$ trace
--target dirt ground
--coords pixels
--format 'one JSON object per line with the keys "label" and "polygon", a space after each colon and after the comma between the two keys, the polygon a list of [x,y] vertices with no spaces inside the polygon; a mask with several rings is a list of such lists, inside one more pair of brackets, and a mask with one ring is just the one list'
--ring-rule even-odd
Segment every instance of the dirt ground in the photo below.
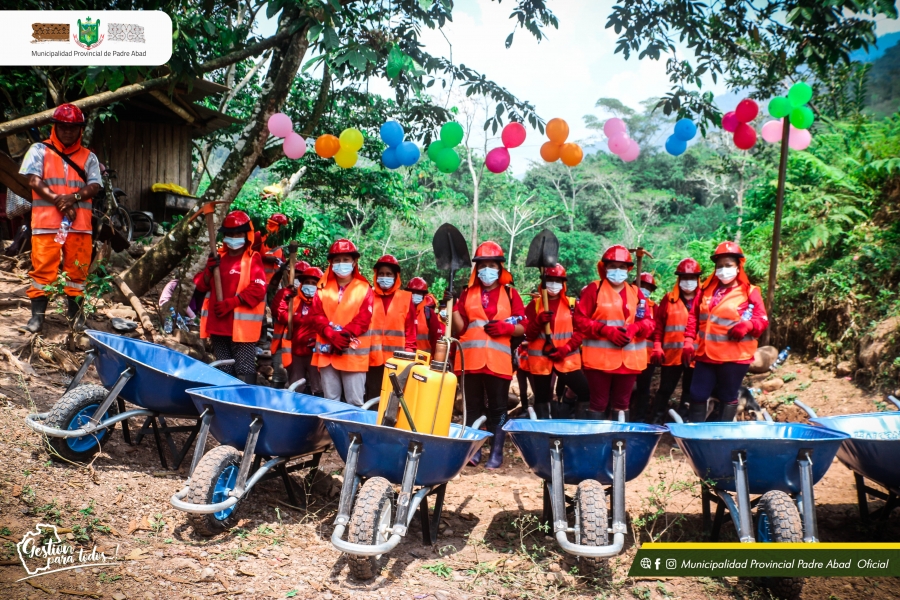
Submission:
{"label": "dirt ground", "polygon": [[[610,561],[608,569],[597,577],[581,576],[576,561],[558,551],[555,541],[539,529],[543,488],[507,441],[505,466],[496,472],[470,467],[448,485],[440,535],[436,546],[423,546],[417,525],[393,552],[380,576],[366,584],[350,579],[346,559],[328,543],[336,511],[342,462],[333,450],[323,456],[324,477],[313,487],[305,507],[290,506],[281,480],[264,481],[240,507],[240,521],[234,529],[210,539],[195,536],[184,515],[172,507],[168,499],[185,481],[189,458],[177,472],[163,471],[151,437],[136,446],[126,445],[119,427],[95,461],[88,467],[51,461],[43,438],[24,426],[27,413],[48,411],[62,393],[68,380],[44,345],[33,355],[33,374],[24,373],[6,356],[0,357],[0,589],[0,598],[78,597],[123,599],[226,598],[416,599],[511,598],[763,599],[769,593],[752,581],[734,578],[634,579],[626,576],[638,543],[657,535],[662,541],[703,541],[698,480],[669,436],[665,435],[646,471],[628,486],[626,498],[631,530],[624,554]],[[803,420],[792,400],[801,399],[824,415],[887,409],[880,399],[812,363],[792,358],[777,374],[789,382],[761,399],[779,420]],[[843,465],[835,463],[815,489],[821,541],[897,541],[900,530],[897,512],[885,522],[866,524],[859,522],[853,476]],[[37,523],[56,523],[73,545],[119,555],[119,560],[106,566],[75,569],[17,582],[25,573],[17,558],[14,544]],[[809,578],[802,598],[845,600],[900,598],[900,583],[894,579]],[[28,338],[14,329],[28,319],[27,303],[0,311],[0,351],[19,348]],[[43,338],[50,344],[64,344],[63,316],[51,315]],[[0,295],[8,299],[22,296],[22,283],[3,273]],[[724,539],[734,540],[734,529],[726,523]],[[91,323],[96,329],[109,329],[107,319]]]}

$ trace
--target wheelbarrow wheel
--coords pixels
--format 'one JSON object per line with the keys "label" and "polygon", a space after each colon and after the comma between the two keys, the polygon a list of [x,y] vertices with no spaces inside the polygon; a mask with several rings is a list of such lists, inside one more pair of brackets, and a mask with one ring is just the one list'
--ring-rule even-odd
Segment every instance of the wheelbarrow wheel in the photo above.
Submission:
{"label": "wheelbarrow wheel", "polygon": [[[52,408],[44,424],[50,427],[65,430],[78,429],[88,423],[93,414],[106,398],[109,392],[102,386],[94,384],[84,384],[76,387],[63,395]],[[86,462],[98,452],[103,444],[110,438],[112,428],[107,428],[94,433],[76,438],[48,437],[48,443],[52,450],[51,455],[52,459],[76,462]],[[101,418],[106,419],[117,414],[117,408],[114,402]]]}
{"label": "wheelbarrow wheel", "polygon": [[[348,540],[353,543],[373,545],[387,541],[386,531],[392,526],[392,512],[394,493],[392,485],[385,478],[375,477],[366,481],[360,489],[353,509],[348,527]],[[369,580],[377,576],[381,571],[383,555],[373,556],[361,556],[349,555],[350,575],[357,580]]]}
{"label": "wheelbarrow wheel", "polygon": [[[575,511],[576,529],[578,536],[577,543],[589,546],[604,546],[608,544],[608,524],[606,495],[602,485],[597,480],[585,480],[578,485],[575,496]],[[605,568],[608,560],[600,558],[579,557],[582,574],[588,574],[595,573]]]}
{"label": "wheelbarrow wheel", "polygon": [[[757,527],[756,536],[758,542],[803,542],[801,517],[795,504],[787,493],[779,491],[769,491],[761,497],[757,505]],[[774,596],[783,600],[799,600],[804,582],[804,578],[762,578],[762,584],[768,588]]]}
{"label": "wheelbarrow wheel", "polygon": [[[198,464],[192,476],[187,498],[188,502],[198,504],[212,504],[222,502],[228,499],[228,494],[235,486],[241,460],[241,452],[229,446],[218,446],[205,454]],[[212,514],[189,514],[188,519],[197,535],[212,536],[236,526],[239,502],[231,507]]]}

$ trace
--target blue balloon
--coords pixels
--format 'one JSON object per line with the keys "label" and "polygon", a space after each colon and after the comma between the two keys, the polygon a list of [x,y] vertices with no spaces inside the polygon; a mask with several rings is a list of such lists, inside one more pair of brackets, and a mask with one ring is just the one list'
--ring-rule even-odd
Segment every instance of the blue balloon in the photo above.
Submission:
{"label": "blue balloon", "polygon": [[409,141],[405,141],[394,149],[397,157],[401,164],[405,166],[412,166],[418,162],[420,155],[420,151],[416,144]]}
{"label": "blue balloon", "polygon": [[674,156],[678,156],[684,153],[687,147],[687,142],[673,135],[668,137],[665,144],[665,148],[668,153]]}
{"label": "blue balloon", "polygon": [[397,154],[397,149],[389,147],[382,152],[382,159],[383,165],[387,168],[393,170],[398,169],[402,164]]}
{"label": "blue balloon", "polygon": [[387,121],[380,127],[380,135],[382,139],[389,147],[394,148],[403,143],[404,133],[403,127],[396,121]]}
{"label": "blue balloon", "polygon": [[676,122],[674,129],[674,134],[677,138],[686,142],[694,138],[697,132],[697,127],[690,119],[684,118]]}

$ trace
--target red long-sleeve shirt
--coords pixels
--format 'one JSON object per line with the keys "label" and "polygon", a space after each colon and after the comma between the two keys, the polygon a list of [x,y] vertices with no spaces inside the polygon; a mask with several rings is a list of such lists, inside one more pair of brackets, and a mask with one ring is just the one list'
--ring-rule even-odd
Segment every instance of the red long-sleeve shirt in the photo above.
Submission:
{"label": "red long-sleeve shirt", "polygon": [[[266,278],[260,254],[255,254],[251,260],[251,270],[250,283],[240,294],[241,302],[248,307],[254,307],[265,300],[266,292]],[[241,273],[241,265],[242,255],[232,256],[226,252],[220,259],[220,270],[222,285],[223,298],[231,298],[236,295]],[[214,313],[215,291],[210,296],[206,332],[211,335],[218,335],[230,337],[233,335],[233,312],[229,312],[223,319],[219,317]],[[204,281],[205,269],[194,276],[194,282],[197,290],[206,293],[214,286],[211,276],[209,282]]]}
{"label": "red long-sleeve shirt", "polygon": [[[300,293],[298,305],[298,309],[293,315],[292,355],[299,356],[312,356],[316,335],[310,317],[312,299],[308,300]],[[286,296],[290,288],[283,288],[276,293],[273,305],[277,308],[275,317],[279,323],[286,325],[288,321],[289,306]]]}
{"label": "red long-sleeve shirt", "polygon": [[[525,314],[527,321],[525,333],[526,341],[531,342],[543,338],[543,326],[537,322],[536,300],[532,300],[525,308]],[[580,331],[574,330],[570,341],[565,346],[561,348],[561,353],[565,355],[582,345],[583,336]],[[554,313],[553,319],[551,321],[551,331],[556,317],[556,312],[562,304],[562,310],[570,310],[567,299],[563,304],[561,295],[554,298],[548,297],[549,310]]]}
{"label": "red long-sleeve shirt", "polygon": [[[738,312],[743,313],[752,302],[754,306],[750,321],[752,328],[749,334],[758,339],[768,327],[768,319],[762,296],[758,288],[752,288],[748,300],[739,305]],[[693,305],[692,309],[689,314],[685,332],[685,339],[696,339],[699,319],[700,306],[701,302],[697,301]],[[739,288],[739,286],[725,287],[720,282],[710,302],[710,308],[715,307],[726,296]],[[722,362],[711,359],[706,356],[696,356],[696,360],[712,364],[722,364]],[[735,361],[736,364],[751,364],[755,359],[751,358],[743,361]],[[702,289],[698,293],[698,298],[702,293]]]}
{"label": "red long-sleeve shirt", "polygon": [[[453,310],[461,316],[464,325],[462,330],[453,334],[459,338],[468,327],[469,321],[465,306],[469,293],[481,293],[483,309],[488,320],[493,320],[497,313],[500,293],[506,293],[505,286],[499,286],[487,292],[482,292],[482,286],[476,283],[473,287],[468,288],[461,293],[459,300],[454,303]],[[523,303],[518,293],[514,288],[510,287],[509,292],[510,308],[512,317],[519,317],[523,320],[518,323],[527,329],[527,320]],[[511,380],[513,377],[497,374],[486,367],[468,372],[475,374],[482,373],[505,379]]]}
{"label": "red long-sleeve shirt", "polygon": [[[370,287],[365,297],[359,308],[356,316],[346,325],[341,329],[348,332],[354,337],[358,338],[368,331],[371,324],[373,300],[374,294]],[[319,335],[329,325],[329,317],[325,315],[324,308],[317,293],[313,299],[311,310],[309,316],[313,330]]]}
{"label": "red long-sleeve shirt", "polygon": [[[416,307],[410,298],[408,313],[404,327],[405,335],[405,349],[412,352],[416,352],[417,318]],[[378,295],[380,300],[385,314],[387,314],[395,294],[387,295]]]}

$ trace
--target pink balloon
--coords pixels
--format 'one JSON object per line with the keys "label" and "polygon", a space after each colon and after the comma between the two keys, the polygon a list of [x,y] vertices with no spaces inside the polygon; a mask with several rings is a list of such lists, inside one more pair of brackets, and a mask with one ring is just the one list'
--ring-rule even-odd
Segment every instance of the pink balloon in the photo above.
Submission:
{"label": "pink balloon", "polygon": [[622,119],[613,117],[607,120],[604,125],[603,130],[605,135],[610,139],[617,136],[627,134],[627,127],[625,123]]}
{"label": "pink balloon", "polygon": [[302,136],[292,131],[285,137],[283,144],[283,149],[285,156],[291,159],[299,159],[306,153],[307,147],[306,142]]}
{"label": "pink balloon", "polygon": [[622,152],[626,150],[629,146],[630,139],[625,133],[620,133],[608,139],[608,146],[611,152],[617,155],[621,156]]}
{"label": "pink balloon", "polygon": [[508,149],[505,147],[498,147],[489,151],[485,159],[485,166],[493,173],[498,174],[503,172],[510,166],[510,155]]}
{"label": "pink balloon", "polygon": [[508,148],[515,148],[521,145],[526,140],[526,129],[521,123],[513,122],[505,126],[502,132],[501,137],[503,145]]}
{"label": "pink balloon", "polygon": [[290,118],[285,113],[275,113],[269,117],[267,124],[269,132],[276,137],[286,138],[293,130],[293,126]]}
{"label": "pink balloon", "polygon": [[628,147],[619,155],[621,159],[625,162],[631,162],[637,159],[640,153],[640,149],[638,144],[636,141],[629,139],[628,142]]}
{"label": "pink balloon", "polygon": [[801,151],[807,149],[811,142],[811,133],[807,130],[800,130],[791,126],[789,140],[789,147],[794,150]]}
{"label": "pink balloon", "polygon": [[726,131],[730,132],[734,132],[737,128],[740,123],[734,111],[723,114],[722,120],[722,128]]}
{"label": "pink balloon", "polygon": [[783,131],[783,120],[778,120],[776,121],[770,121],[764,124],[761,131],[762,138],[769,143],[776,143],[781,140]]}

